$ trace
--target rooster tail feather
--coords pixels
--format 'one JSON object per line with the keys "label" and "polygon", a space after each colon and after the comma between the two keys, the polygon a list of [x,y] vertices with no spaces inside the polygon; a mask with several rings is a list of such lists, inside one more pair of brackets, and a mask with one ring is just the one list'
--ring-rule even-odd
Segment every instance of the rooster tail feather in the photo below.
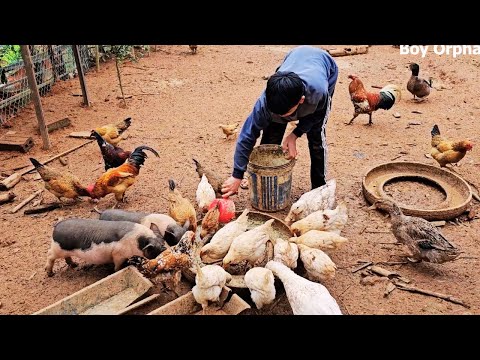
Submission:
{"label": "rooster tail feather", "polygon": [[33,158],[29,158],[36,170],[37,169],[43,167],[45,166],[42,164],[37,160]]}
{"label": "rooster tail feather", "polygon": [[158,152],[154,149],[148,146],[144,145],[137,147],[134,151],[148,150],[155,154],[158,158],[159,156]]}
{"label": "rooster tail feather", "polygon": [[431,132],[432,137],[438,135],[440,135],[440,131],[437,125],[435,124],[432,129]]}
{"label": "rooster tail feather", "polygon": [[147,148],[153,152],[158,156],[158,153],[154,150],[148,147],[144,146],[139,146],[131,153],[128,159],[129,163],[133,164],[139,167],[143,165],[147,156],[142,150]]}

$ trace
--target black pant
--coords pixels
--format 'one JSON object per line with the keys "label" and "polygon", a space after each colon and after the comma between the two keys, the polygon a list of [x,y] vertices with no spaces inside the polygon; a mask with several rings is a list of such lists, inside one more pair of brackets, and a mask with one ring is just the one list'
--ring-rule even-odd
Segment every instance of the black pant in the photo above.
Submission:
{"label": "black pant", "polygon": [[[314,124],[311,129],[307,134],[308,143],[311,162],[311,166],[310,173],[312,189],[319,187],[326,184],[326,157],[327,153],[326,132],[326,127],[331,106],[331,96],[325,108],[319,109],[312,114],[302,119],[310,118],[314,119]],[[281,145],[287,125],[288,124],[283,124],[271,122],[268,127],[264,129],[261,141],[261,144],[274,144]]]}

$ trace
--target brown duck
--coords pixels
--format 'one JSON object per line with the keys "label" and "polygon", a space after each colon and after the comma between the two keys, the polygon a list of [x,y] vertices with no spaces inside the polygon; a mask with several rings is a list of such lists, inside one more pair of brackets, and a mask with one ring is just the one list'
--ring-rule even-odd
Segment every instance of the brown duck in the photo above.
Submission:
{"label": "brown duck", "polygon": [[415,63],[410,63],[409,68],[412,72],[411,76],[407,84],[407,90],[412,93],[415,100],[417,96],[419,99],[427,97],[430,93],[432,86],[432,80],[430,79],[428,81],[419,77],[419,65]]}
{"label": "brown duck", "polygon": [[460,250],[450,243],[441,233],[437,228],[426,220],[422,218],[404,215],[398,205],[391,201],[386,199],[382,199],[375,202],[372,208],[376,208],[388,212],[391,219],[391,229],[397,241],[407,246],[411,253],[411,259],[415,262],[423,261],[435,263],[442,263],[454,260],[460,254]]}

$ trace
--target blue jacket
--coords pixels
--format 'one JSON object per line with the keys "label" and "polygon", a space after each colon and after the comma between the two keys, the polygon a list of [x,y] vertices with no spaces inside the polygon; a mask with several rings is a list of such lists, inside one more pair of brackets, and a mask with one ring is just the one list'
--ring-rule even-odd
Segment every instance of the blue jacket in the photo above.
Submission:
{"label": "blue jacket", "polygon": [[301,46],[293,49],[287,54],[277,71],[291,71],[297,74],[303,82],[306,90],[304,103],[299,105],[295,117],[283,118],[270,112],[266,105],[265,90],[255,104],[253,110],[246,120],[242,128],[237,141],[234,157],[233,178],[242,179],[248,163],[249,157],[262,130],[266,128],[271,122],[277,122],[284,123],[289,121],[300,120],[294,132],[298,138],[309,131],[318,120],[313,116],[307,116],[314,114],[317,109],[323,109],[328,103],[328,98],[333,95],[338,73],[338,68],[333,58],[324,50],[309,46]]}

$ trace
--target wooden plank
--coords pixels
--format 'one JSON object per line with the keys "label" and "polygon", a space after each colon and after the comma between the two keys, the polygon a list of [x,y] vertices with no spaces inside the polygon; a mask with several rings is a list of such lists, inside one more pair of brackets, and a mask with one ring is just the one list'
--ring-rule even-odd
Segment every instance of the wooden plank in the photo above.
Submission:
{"label": "wooden plank", "polygon": [[91,137],[91,131],[79,131],[77,132],[73,132],[68,135],[70,137],[77,138],[81,138],[90,139]]}
{"label": "wooden plank", "polygon": [[327,51],[330,55],[334,57],[339,56],[344,56],[362,54],[366,54],[368,51],[368,46],[352,46],[354,47],[337,48],[331,49],[327,49]]}
{"label": "wooden plank", "polygon": [[[71,125],[71,120],[67,117],[62,119],[51,122],[46,125],[47,126],[47,130],[49,133],[62,128],[67,127]],[[38,131],[39,131],[38,127],[37,130]]]}
{"label": "wooden plank", "polygon": [[15,186],[21,179],[21,174],[17,173],[14,173],[5,179],[0,182],[0,190],[4,191],[9,189]]}
{"label": "wooden plank", "polygon": [[30,51],[27,45],[21,45],[21,51],[25,69],[31,94],[34,104],[40,131],[42,137],[43,145],[42,149],[48,150],[51,146],[51,145],[47,129],[45,123],[44,115],[39,93],[36,82]]}
{"label": "wooden plank", "polygon": [[33,138],[29,137],[22,137],[6,136],[0,140],[0,151],[19,151],[24,153],[28,152],[28,150],[32,148],[34,144]]}

